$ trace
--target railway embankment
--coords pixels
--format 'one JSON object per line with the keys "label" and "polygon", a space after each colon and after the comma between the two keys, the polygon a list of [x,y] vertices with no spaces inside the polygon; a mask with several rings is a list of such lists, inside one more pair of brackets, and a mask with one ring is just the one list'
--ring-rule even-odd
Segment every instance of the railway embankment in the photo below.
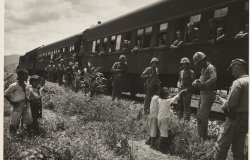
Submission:
{"label": "railway embankment", "polygon": [[209,139],[204,141],[200,139],[196,133],[196,120],[192,117],[190,124],[180,120],[174,115],[170,127],[174,137],[171,145],[166,155],[152,149],[145,145],[145,140],[149,135],[149,127],[147,117],[141,112],[142,104],[127,100],[111,101],[110,96],[101,95],[91,98],[81,93],[75,93],[53,83],[46,83],[45,88],[45,95],[43,98],[43,117],[40,121],[40,132],[36,135],[30,136],[24,132],[20,132],[20,135],[13,137],[9,136],[8,128],[9,124],[10,107],[9,104],[5,103],[4,134],[4,159],[95,159],[163,159],[167,156],[170,159],[211,159],[214,153],[214,148],[221,121],[214,120],[209,122]]}

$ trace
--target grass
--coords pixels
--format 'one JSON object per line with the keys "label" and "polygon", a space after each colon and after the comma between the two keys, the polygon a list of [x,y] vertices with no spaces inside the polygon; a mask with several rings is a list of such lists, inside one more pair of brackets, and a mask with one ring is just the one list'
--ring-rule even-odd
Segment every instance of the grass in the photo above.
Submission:
{"label": "grass", "polygon": [[[40,134],[32,137],[29,136],[25,133],[18,137],[10,137],[8,132],[10,108],[6,102],[5,104],[4,145],[4,159],[11,159],[71,159],[135,159],[130,145],[129,147],[128,140],[142,141],[148,138],[149,134],[149,126],[147,120],[147,116],[143,115],[138,117],[143,104],[136,104],[132,102],[124,100],[116,101],[112,101],[109,96],[100,95],[91,98],[80,93],[75,93],[72,91],[60,87],[56,84],[48,83],[45,86],[45,96],[43,97],[44,117],[41,121],[41,126],[42,130]],[[171,129],[175,136],[174,140],[170,147],[169,154],[180,157],[184,159],[200,159],[207,160],[212,159],[214,152],[214,147],[217,135],[219,131],[219,126],[221,122],[213,121],[209,121],[209,133],[212,137],[208,140],[204,141],[199,138],[196,131],[196,120],[192,118],[190,123],[186,123],[174,117],[172,118]]]}

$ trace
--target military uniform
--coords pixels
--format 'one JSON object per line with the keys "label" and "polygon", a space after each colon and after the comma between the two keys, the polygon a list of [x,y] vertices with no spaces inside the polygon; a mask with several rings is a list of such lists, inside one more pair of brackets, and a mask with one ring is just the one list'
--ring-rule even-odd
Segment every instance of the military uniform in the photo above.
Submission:
{"label": "military uniform", "polygon": [[65,70],[65,66],[61,63],[57,65],[59,66],[57,68],[58,72],[58,74],[57,78],[58,76],[57,81],[60,86],[61,86],[63,82],[63,77]]}
{"label": "military uniform", "polygon": [[208,117],[214,101],[216,96],[215,90],[217,78],[217,74],[216,69],[212,64],[208,64],[207,67],[202,69],[200,78],[200,82],[204,84],[204,85],[199,88],[200,90],[200,96],[199,105],[197,110],[198,130],[198,134],[202,137],[207,137],[208,133]]}
{"label": "military uniform", "polygon": [[[249,76],[246,74],[244,74],[240,76],[233,82],[228,97],[224,104],[222,108],[228,115],[221,129],[220,135],[217,142],[217,151],[215,155],[215,159],[218,160],[225,160],[227,156],[227,152],[232,144],[232,150],[234,159],[237,160],[243,160],[245,159],[247,155],[245,155],[244,151],[246,136],[248,132],[248,108],[249,108],[248,104],[249,92],[248,94],[249,80]],[[246,64],[246,62],[238,59],[240,61],[232,61],[232,63]]]}
{"label": "military uniform", "polygon": [[52,82],[53,78],[53,67],[50,63],[45,69],[45,70],[47,73],[47,80],[50,82]]}
{"label": "military uniform", "polygon": [[[179,118],[182,118],[184,113],[184,119],[186,120],[190,120],[190,105],[192,96],[192,92],[187,92],[187,93],[182,95],[178,101],[177,104],[178,114]],[[180,91],[184,89],[187,89],[191,87],[192,85],[193,79],[194,81],[195,76],[194,72],[191,70],[183,70],[178,74],[180,75],[179,77],[178,86],[177,84],[179,91]]]}
{"label": "military uniform", "polygon": [[158,77],[158,68],[157,68],[150,67],[146,68],[144,72],[143,72],[141,76],[142,78],[146,78],[145,87],[146,94],[144,102],[144,111],[147,113],[149,113],[151,99],[153,96],[154,95],[158,95],[159,93],[160,85],[160,81]]}
{"label": "military uniform", "polygon": [[122,89],[124,74],[126,73],[126,69],[127,65],[126,63],[116,62],[115,62],[111,70],[112,74],[113,72],[112,83],[112,99],[115,100],[113,99],[117,96],[119,98],[122,91]]}

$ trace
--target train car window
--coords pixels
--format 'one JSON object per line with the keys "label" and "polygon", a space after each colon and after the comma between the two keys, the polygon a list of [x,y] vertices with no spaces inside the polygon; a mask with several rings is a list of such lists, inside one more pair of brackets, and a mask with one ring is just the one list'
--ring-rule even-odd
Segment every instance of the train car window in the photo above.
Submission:
{"label": "train car window", "polygon": [[105,53],[107,50],[107,44],[108,38],[106,36],[103,40],[102,48]]}
{"label": "train car window", "polygon": [[214,18],[218,18],[225,17],[226,16],[228,11],[228,7],[224,7],[226,8],[222,8],[214,11]]}
{"label": "train car window", "polygon": [[96,47],[95,51],[98,52],[99,52],[100,44],[100,40],[99,38],[96,42]]}
{"label": "train car window", "polygon": [[201,16],[201,14],[197,14],[199,15],[195,15],[190,17],[190,21],[188,22],[196,23],[200,22]]}
{"label": "train car window", "polygon": [[116,48],[114,49],[119,50],[120,50],[121,42],[121,35],[117,35],[116,42]]}
{"label": "train car window", "polygon": [[96,47],[96,41],[93,41],[92,44],[92,52],[95,53]]}
{"label": "train car window", "polygon": [[167,35],[168,23],[162,23],[164,24],[160,24],[159,29],[159,31],[157,41],[158,46],[161,46],[166,44]]}
{"label": "train car window", "polygon": [[137,32],[137,36],[142,36],[144,31],[144,29],[139,29]]}
{"label": "train car window", "polygon": [[145,34],[143,38],[143,39],[142,43],[143,41],[142,45],[143,43],[143,48],[150,47],[151,38],[152,28],[153,27],[147,27],[145,30]]}
{"label": "train car window", "polygon": [[116,36],[115,35],[111,37],[110,45],[109,52],[113,52],[115,50],[116,40]]}

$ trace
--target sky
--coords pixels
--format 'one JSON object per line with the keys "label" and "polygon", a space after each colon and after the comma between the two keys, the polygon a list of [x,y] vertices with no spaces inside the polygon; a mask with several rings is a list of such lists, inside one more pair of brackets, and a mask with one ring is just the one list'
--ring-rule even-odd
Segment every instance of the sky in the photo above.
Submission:
{"label": "sky", "polygon": [[5,0],[4,9],[5,7],[4,18],[4,55],[18,54],[22,55],[31,50],[37,47],[48,44],[81,32],[90,27],[97,24],[98,21],[105,22],[119,16],[161,0]]}

